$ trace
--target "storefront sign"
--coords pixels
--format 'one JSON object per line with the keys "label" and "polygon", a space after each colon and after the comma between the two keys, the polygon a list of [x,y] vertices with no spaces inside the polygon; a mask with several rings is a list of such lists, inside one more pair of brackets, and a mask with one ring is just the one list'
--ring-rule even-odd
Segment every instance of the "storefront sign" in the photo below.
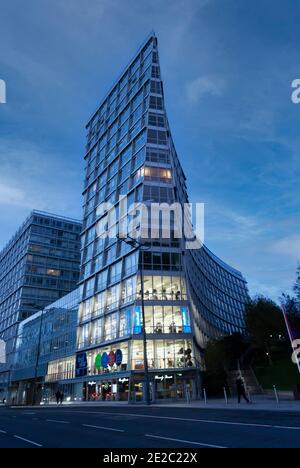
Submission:
{"label": "storefront sign", "polygon": [[130,380],[127,378],[119,378],[119,380],[118,381],[123,384],[124,383],[128,382]]}
{"label": "storefront sign", "polygon": [[156,375],[155,378],[155,380],[160,380],[160,381],[173,379],[173,376],[171,375],[160,375],[162,376]]}
{"label": "storefront sign", "polygon": [[140,306],[136,306],[134,316],[134,334],[140,334],[142,330],[141,317],[141,310]]}
{"label": "storefront sign", "polygon": [[117,349],[115,353],[115,362],[117,366],[121,365],[122,363],[123,355],[121,349]]}
{"label": "storefront sign", "polygon": [[101,359],[102,357],[100,353],[98,354],[97,355],[95,359],[95,368],[99,370],[101,367],[102,361]]}
{"label": "storefront sign", "polygon": [[190,333],[191,331],[191,329],[189,319],[189,315],[187,307],[181,307],[182,320],[183,326],[183,333]]}
{"label": "storefront sign", "polygon": [[101,355],[101,353],[98,353],[95,358],[94,364],[95,368],[99,370],[99,369],[103,368],[112,367],[115,365],[120,366],[122,363],[123,358],[123,354],[121,349],[117,349],[114,353],[114,351],[110,351],[109,353],[105,352]]}
{"label": "storefront sign", "polygon": [[111,368],[114,364],[116,360],[115,355],[116,354],[112,351],[111,351],[108,356],[108,363],[110,367],[111,365]]}
{"label": "storefront sign", "polygon": [[105,351],[102,355],[101,361],[102,365],[103,368],[107,368],[108,367],[109,357],[108,359],[108,355]]}
{"label": "storefront sign", "polygon": [[78,377],[85,376],[87,373],[87,356],[85,352],[81,352],[83,353],[78,353],[76,356],[76,357],[75,376]]}

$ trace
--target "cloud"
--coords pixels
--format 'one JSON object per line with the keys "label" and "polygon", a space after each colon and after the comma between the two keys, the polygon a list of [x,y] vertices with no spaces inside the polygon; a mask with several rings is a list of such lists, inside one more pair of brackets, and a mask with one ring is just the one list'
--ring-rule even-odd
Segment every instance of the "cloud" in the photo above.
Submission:
{"label": "cloud", "polygon": [[205,95],[220,96],[222,95],[226,87],[226,83],[224,79],[217,77],[202,76],[190,81],[186,85],[186,95],[187,99],[190,103],[195,104]]}
{"label": "cloud", "polygon": [[296,234],[295,235],[291,235],[281,239],[275,242],[270,246],[270,250],[275,253],[280,255],[287,256],[293,259],[300,260],[300,235]]}
{"label": "cloud", "polygon": [[0,179],[0,205],[5,205],[11,207],[19,207],[31,209],[33,207],[34,201],[30,199],[26,193],[22,190],[16,187],[13,187]]}
{"label": "cloud", "polygon": [[81,157],[76,164],[69,165],[68,153],[62,154],[44,146],[42,147],[26,140],[18,139],[13,140],[6,138],[0,138],[0,164],[1,168],[0,185],[0,208],[1,214],[10,210],[14,207],[30,210],[34,208],[42,210],[68,213],[68,211],[80,213],[80,204],[81,198],[78,180],[82,172]]}

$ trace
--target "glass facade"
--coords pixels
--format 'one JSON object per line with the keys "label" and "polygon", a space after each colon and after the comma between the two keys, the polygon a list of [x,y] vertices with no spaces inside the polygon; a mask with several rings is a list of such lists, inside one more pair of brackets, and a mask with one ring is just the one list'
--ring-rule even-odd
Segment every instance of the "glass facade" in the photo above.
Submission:
{"label": "glass facade", "polygon": [[[48,363],[54,360],[57,364],[59,370],[65,362],[65,372],[64,377],[72,377],[74,370],[74,355],[76,348],[76,329],[78,318],[79,296],[78,288],[20,323],[18,329],[17,341],[13,371],[11,375],[11,386],[15,390],[11,391],[10,399],[15,398],[16,403],[21,404],[31,403],[32,394],[35,376],[38,380],[37,390],[39,395],[39,400],[54,398],[55,388],[50,385],[43,385],[44,379],[48,371]],[[73,356],[69,359],[65,357],[70,355]]]}
{"label": "glass facade", "polygon": [[[143,399],[144,380],[143,326],[147,336],[147,359],[150,375],[152,399],[163,397],[185,397],[187,390],[194,399],[199,393],[199,371],[202,367],[202,351],[208,339],[244,329],[244,304],[247,298],[246,282],[241,274],[218,259],[205,247],[190,251],[185,248],[181,239],[176,237],[174,225],[168,238],[163,235],[154,238],[149,235],[142,248],[126,243],[113,234],[124,221],[120,197],[127,195],[127,205],[155,202],[171,204],[175,202],[182,204],[188,202],[185,179],[172,139],[165,108],[156,37],[151,35],[100,104],[86,125],[87,139],[85,159],[84,210],[82,238],[82,264],[80,280],[80,304],[77,337],[77,351],[72,379],[64,378],[62,382],[74,382],[74,397],[86,399],[98,398]],[[140,210],[130,213],[126,223],[135,223],[140,231],[145,228],[143,214]],[[142,288],[143,292],[145,325],[142,312]],[[57,362],[48,376],[56,374]],[[140,283],[143,271],[143,289]],[[123,356],[117,363],[117,356]]]}
{"label": "glass facade", "polygon": [[[85,158],[84,208],[81,238],[81,266],[79,282],[79,305],[75,352],[51,359],[48,365],[45,381],[47,385],[63,388],[69,399],[80,400],[113,399],[136,401],[145,399],[145,382],[144,331],[146,337],[151,399],[170,398],[196,398],[200,396],[204,348],[209,339],[235,332],[243,332],[245,303],[248,298],[246,282],[241,273],[222,262],[204,246],[193,250],[186,248],[185,239],[179,238],[175,215],[170,216],[170,231],[168,236],[159,214],[156,220],[152,213],[146,217],[141,205],[157,203],[185,205],[188,201],[185,177],[173,143],[166,113],[156,37],[150,35],[86,124],[87,140]],[[141,243],[127,242],[115,234],[121,230],[129,233],[134,225]],[[126,195],[128,211],[124,212],[123,199]],[[51,270],[52,279],[57,278],[54,265]],[[158,234],[154,235],[153,224]],[[148,224],[150,218],[151,231]]]}
{"label": "glass facade", "polygon": [[0,397],[6,394],[13,357],[16,347],[16,339],[18,331],[18,323],[76,288],[79,277],[80,255],[80,239],[81,223],[75,220],[37,211],[33,211],[6,246],[0,253],[0,338],[6,342],[6,364],[0,364]]}

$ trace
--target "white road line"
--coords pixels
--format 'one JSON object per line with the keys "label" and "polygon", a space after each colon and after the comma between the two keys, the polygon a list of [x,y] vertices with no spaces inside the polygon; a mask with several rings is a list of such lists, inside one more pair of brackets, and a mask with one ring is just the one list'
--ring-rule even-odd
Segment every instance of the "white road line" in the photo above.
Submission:
{"label": "white road line", "polygon": [[0,433],[7,434],[7,431],[1,430],[0,429]]}
{"label": "white road line", "polygon": [[69,421],[55,420],[50,419],[46,419],[47,422],[51,422],[65,424],[70,424],[70,423]]}
{"label": "white road line", "polygon": [[[265,428],[291,430],[300,430],[300,426],[286,426],[266,424],[251,423],[237,422],[217,420],[212,420],[189,418],[184,418],[163,416],[147,415],[132,413],[126,413],[106,412],[102,411],[98,412],[92,411],[76,411],[77,413],[92,414],[101,415],[101,414],[121,416],[132,416],[140,418],[145,418],[158,419],[180,421],[193,422],[197,422],[211,424],[231,425],[238,426]],[[63,411],[74,414],[75,412],[69,411]]]}
{"label": "white road line", "polygon": [[147,437],[158,439],[167,440],[175,442],[186,443],[190,444],[195,445],[206,447],[215,448],[226,448],[228,447],[216,445],[203,443],[185,440],[172,438],[159,436],[149,434],[145,434],[146,438]]}
{"label": "white road line", "polygon": [[87,427],[101,429],[108,430],[116,432],[126,432],[123,430],[111,428],[100,426],[84,424],[82,424],[82,426]]}
{"label": "white road line", "polygon": [[22,437],[20,436],[15,435],[12,437],[14,437],[21,440],[33,445],[40,447],[42,447],[42,445],[33,441],[30,440]]}

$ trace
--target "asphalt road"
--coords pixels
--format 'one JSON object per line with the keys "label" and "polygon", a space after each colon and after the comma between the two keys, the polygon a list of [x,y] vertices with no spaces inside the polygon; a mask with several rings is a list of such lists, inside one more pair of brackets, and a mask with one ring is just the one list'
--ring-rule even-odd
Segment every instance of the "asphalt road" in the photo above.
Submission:
{"label": "asphalt road", "polygon": [[243,411],[164,407],[147,408],[143,407],[73,407],[65,405],[60,407],[25,409],[27,408],[0,408],[0,447],[22,448],[27,447],[72,448],[79,447],[100,448],[201,448],[210,447],[214,448],[265,447],[300,447],[300,413],[286,412]]}

